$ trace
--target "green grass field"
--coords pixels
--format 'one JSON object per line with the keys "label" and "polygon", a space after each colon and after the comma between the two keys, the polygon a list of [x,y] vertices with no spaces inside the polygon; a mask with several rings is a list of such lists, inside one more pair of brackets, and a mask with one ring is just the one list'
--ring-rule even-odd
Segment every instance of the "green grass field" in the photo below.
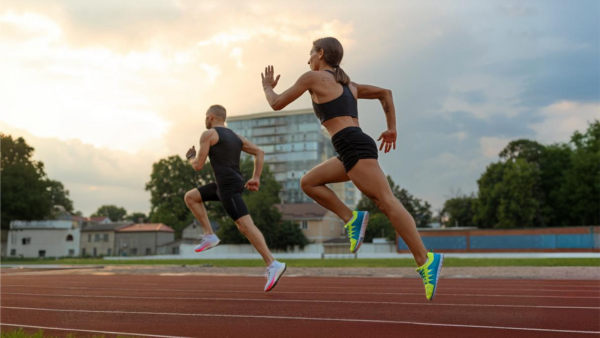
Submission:
{"label": "green grass field", "polygon": [[[247,260],[201,260],[186,259],[168,260],[114,260],[92,259],[46,259],[42,260],[36,259],[6,259],[1,261],[1,265],[9,265],[20,264],[24,265],[33,264],[95,265],[186,265],[190,266],[203,265],[218,267],[264,267],[264,261],[255,259]],[[501,266],[600,266],[600,259],[590,258],[542,258],[520,259],[472,258],[445,258],[444,267],[478,267]],[[284,261],[293,267],[415,267],[413,259],[289,259]]]}

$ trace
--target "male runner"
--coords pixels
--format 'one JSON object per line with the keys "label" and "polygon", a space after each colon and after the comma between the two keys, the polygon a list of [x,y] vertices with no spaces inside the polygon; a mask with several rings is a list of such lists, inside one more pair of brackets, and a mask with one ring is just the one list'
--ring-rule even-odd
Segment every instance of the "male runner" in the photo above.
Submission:
{"label": "male runner", "polygon": [[[200,149],[196,155],[195,146],[189,149],[186,155],[189,162],[197,171],[202,169],[207,157],[209,157],[216,179],[216,183],[211,183],[189,191],[185,194],[185,201],[187,205],[201,224],[204,234],[199,245],[194,248],[196,252],[206,251],[218,245],[220,240],[212,230],[203,201],[220,201],[228,214],[234,221],[238,228],[249,240],[263,258],[267,266],[266,272],[267,280],[264,290],[267,292],[273,289],[286,269],[286,264],[276,261],[268,248],[261,232],[254,224],[252,219],[242,198],[242,193],[245,187],[252,191],[258,191],[264,160],[264,152],[254,144],[238,135],[224,125],[226,118],[226,109],[220,105],[213,105],[207,110],[205,122],[207,130],[200,137]],[[244,180],[240,171],[239,164],[241,151],[255,156],[254,174],[244,187]]]}

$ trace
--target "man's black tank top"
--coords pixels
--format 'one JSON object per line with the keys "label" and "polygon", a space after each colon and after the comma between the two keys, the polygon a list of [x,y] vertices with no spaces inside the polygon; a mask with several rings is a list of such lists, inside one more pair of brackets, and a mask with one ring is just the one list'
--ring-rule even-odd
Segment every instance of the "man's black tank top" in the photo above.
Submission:
{"label": "man's black tank top", "polygon": [[219,190],[232,190],[239,193],[243,190],[244,182],[240,169],[239,164],[241,152],[243,146],[243,142],[237,134],[230,129],[223,127],[214,127],[218,134],[219,138],[218,142],[209,148],[209,158],[216,177],[216,182]]}
{"label": "man's black tank top", "polygon": [[[341,116],[350,116],[358,119],[357,101],[348,86],[342,84],[343,92],[340,96],[333,100],[322,104],[318,104],[312,101],[313,108],[316,115],[320,120],[321,124],[330,119]],[[329,70],[324,70],[330,73],[335,74]]]}

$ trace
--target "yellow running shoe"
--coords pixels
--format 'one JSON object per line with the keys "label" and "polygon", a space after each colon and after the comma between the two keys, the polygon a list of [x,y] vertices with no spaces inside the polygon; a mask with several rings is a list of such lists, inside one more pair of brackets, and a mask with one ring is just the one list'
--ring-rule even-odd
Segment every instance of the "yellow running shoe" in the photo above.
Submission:
{"label": "yellow running shoe", "polygon": [[438,254],[429,251],[427,255],[428,259],[424,265],[415,270],[420,274],[425,286],[426,296],[427,300],[432,300],[435,294],[439,277],[444,259],[443,254]]}
{"label": "yellow running shoe", "polygon": [[366,211],[353,211],[353,216],[351,220],[344,226],[347,229],[347,233],[351,244],[350,251],[353,253],[357,252],[363,242],[369,218],[369,213]]}

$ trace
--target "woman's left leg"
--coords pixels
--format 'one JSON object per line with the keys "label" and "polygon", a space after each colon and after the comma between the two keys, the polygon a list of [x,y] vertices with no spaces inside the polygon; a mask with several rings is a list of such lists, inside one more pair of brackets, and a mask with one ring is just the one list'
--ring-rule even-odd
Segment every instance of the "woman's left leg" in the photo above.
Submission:
{"label": "woman's left leg", "polygon": [[355,185],[362,193],[373,201],[378,207],[389,219],[395,229],[410,249],[418,266],[422,266],[427,260],[427,251],[416,228],[414,219],[397,198],[393,195],[387,179],[380,167],[377,159],[361,159],[357,163],[348,173],[349,177]]}

